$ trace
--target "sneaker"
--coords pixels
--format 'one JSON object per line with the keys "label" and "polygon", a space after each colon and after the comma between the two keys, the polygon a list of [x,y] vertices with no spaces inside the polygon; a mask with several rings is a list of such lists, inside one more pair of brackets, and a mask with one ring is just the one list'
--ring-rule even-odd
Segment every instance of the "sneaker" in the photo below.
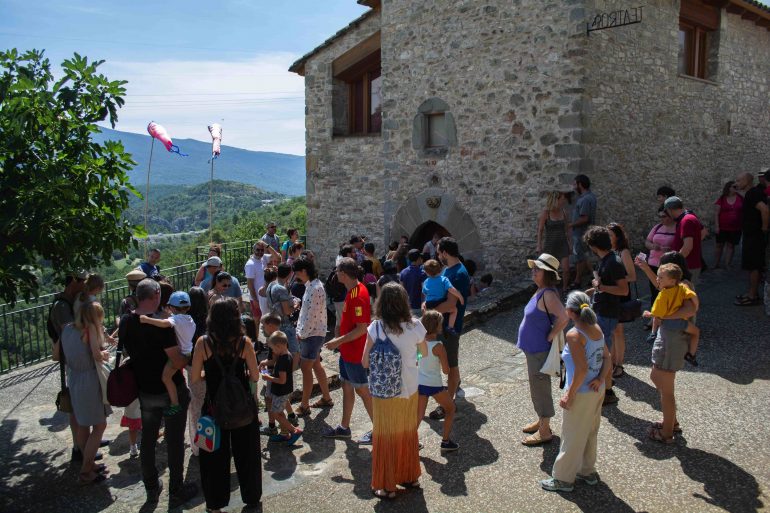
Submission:
{"label": "sneaker", "polygon": [[292,434],[290,435],[288,439],[284,439],[285,445],[289,446],[293,446],[303,435],[303,431],[301,430],[297,430]]}
{"label": "sneaker", "polygon": [[455,336],[457,333],[454,327],[447,327],[444,329],[445,333]]}
{"label": "sneaker", "polygon": [[444,452],[455,451],[459,449],[459,445],[456,443],[450,440],[442,440],[441,445],[441,451]]}
{"label": "sneaker", "polygon": [[130,444],[130,451],[129,449],[130,457],[133,458],[139,456],[139,450],[137,445],[136,444],[132,444],[131,446]]}
{"label": "sneaker", "polygon": [[361,436],[358,441],[359,446],[360,445],[372,445],[372,431],[368,431]]}
{"label": "sneaker", "polygon": [[296,427],[299,423],[298,416],[294,413],[287,415],[287,418],[292,425]]}
{"label": "sneaker", "polygon": [[579,480],[591,486],[598,484],[599,480],[598,474],[595,472],[587,475],[576,474],[576,480]]}
{"label": "sneaker", "polygon": [[274,443],[282,442],[286,440],[286,435],[280,434],[281,433],[277,433],[275,434],[270,436],[268,440],[269,442]]}
{"label": "sneaker", "polygon": [[169,509],[174,509],[183,505],[193,498],[198,494],[198,489],[196,485],[192,483],[187,483],[176,489],[170,490],[169,497]]}
{"label": "sneaker", "polygon": [[351,430],[338,425],[337,427],[333,428],[329,428],[322,432],[322,437],[327,438],[343,439],[347,439],[351,438]]}
{"label": "sneaker", "polygon": [[264,426],[259,429],[260,434],[262,435],[269,436],[278,434],[278,430],[276,426],[274,425],[267,425],[269,426]]}
{"label": "sneaker", "polygon": [[110,440],[105,439],[101,439],[99,447],[102,448],[110,445]]}
{"label": "sneaker", "polygon": [[445,413],[444,409],[440,406],[438,406],[429,414],[429,418],[435,420],[439,420],[444,418],[445,417]]}
{"label": "sneaker", "polygon": [[544,490],[551,491],[569,492],[573,491],[573,484],[568,483],[560,481],[554,478],[548,478],[550,479],[541,480],[540,482],[541,486]]}
{"label": "sneaker", "polygon": [[605,396],[603,400],[602,406],[612,405],[613,404],[617,403],[619,399],[612,389],[605,391]]}
{"label": "sneaker", "polygon": [[[83,458],[82,452],[77,448],[73,448],[71,454],[71,462],[82,462]],[[96,452],[94,460],[99,461],[103,459],[103,454],[100,450]]]}
{"label": "sneaker", "polygon": [[648,336],[647,335],[646,342],[653,345],[657,337],[657,332],[651,332]]}

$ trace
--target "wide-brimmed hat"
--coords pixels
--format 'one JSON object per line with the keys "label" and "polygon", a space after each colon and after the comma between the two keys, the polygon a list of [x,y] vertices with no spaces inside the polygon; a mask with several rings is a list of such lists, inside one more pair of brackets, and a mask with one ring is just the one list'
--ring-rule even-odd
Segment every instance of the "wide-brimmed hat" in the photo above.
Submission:
{"label": "wide-brimmed hat", "polygon": [[529,259],[527,261],[529,268],[537,267],[546,271],[551,272],[555,274],[557,280],[560,279],[559,272],[559,260],[555,257],[546,253],[544,253],[539,256],[535,260]]}

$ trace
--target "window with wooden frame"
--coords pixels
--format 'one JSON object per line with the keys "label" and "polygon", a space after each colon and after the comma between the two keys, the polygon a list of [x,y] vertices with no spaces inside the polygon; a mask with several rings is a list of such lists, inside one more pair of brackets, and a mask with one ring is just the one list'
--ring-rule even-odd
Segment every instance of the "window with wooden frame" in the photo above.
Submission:
{"label": "window with wooden frame", "polygon": [[679,49],[678,60],[678,73],[702,79],[709,79],[710,60],[714,57],[710,42],[714,37],[719,28],[720,18],[720,8],[707,4],[701,0],[681,0],[678,40]]}
{"label": "window with wooden frame", "polygon": [[381,59],[378,32],[360,44],[336,59],[333,63],[333,70],[334,78],[337,83],[344,82],[347,87],[347,97],[345,103],[345,113],[347,117],[344,123],[334,123],[340,127],[344,126],[345,130],[335,129],[335,133],[339,135],[358,135],[377,134],[381,132],[382,116],[381,111],[382,97]]}

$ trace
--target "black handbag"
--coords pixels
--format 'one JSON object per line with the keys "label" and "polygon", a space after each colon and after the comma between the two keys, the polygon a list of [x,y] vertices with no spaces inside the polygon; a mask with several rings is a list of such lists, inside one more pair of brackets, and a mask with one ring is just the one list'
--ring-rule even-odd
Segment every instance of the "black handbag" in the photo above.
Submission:
{"label": "black handbag", "polygon": [[618,321],[620,323],[626,323],[631,322],[641,317],[643,309],[642,303],[638,298],[638,292],[636,288],[636,282],[634,282],[634,298],[621,303]]}

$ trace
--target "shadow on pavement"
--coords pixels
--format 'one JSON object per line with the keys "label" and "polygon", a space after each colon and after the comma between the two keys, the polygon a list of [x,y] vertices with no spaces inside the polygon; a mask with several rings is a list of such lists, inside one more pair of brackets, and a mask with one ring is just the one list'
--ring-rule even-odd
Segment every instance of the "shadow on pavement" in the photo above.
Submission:
{"label": "shadow on pavement", "polygon": [[[441,493],[450,496],[461,496],[468,495],[465,474],[473,467],[490,465],[499,459],[499,454],[490,441],[480,437],[478,433],[480,429],[488,420],[486,415],[477,410],[475,404],[459,397],[456,401],[458,412],[453,428],[455,438],[462,441],[463,447],[458,451],[448,453],[444,456],[447,462],[443,463],[427,457],[420,457],[426,472],[433,480],[441,485]],[[440,434],[443,426],[443,422],[430,420],[429,424],[433,430]]]}
{"label": "shadow on pavement", "polygon": [[[107,484],[99,484],[82,487],[77,483],[79,465],[71,466],[67,463],[56,466],[55,461],[60,457],[69,455],[69,446],[59,450],[45,451],[24,449],[27,444],[34,442],[25,437],[13,439],[18,427],[18,420],[3,420],[0,424],[0,460],[3,461],[0,483],[0,510],[6,513],[12,513],[26,511],[77,511],[85,513],[95,513],[105,509],[114,502]],[[88,494],[89,500],[84,502],[82,498],[84,493]],[[55,494],[45,492],[55,490]]]}
{"label": "shadow on pavement", "polygon": [[328,458],[334,453],[335,445],[333,440],[323,438],[321,434],[325,429],[330,428],[326,420],[332,408],[324,408],[317,413],[314,417],[306,417],[303,428],[305,435],[303,435],[303,443],[309,446],[310,451],[305,453],[300,456],[300,462],[304,464],[313,464],[318,463]]}
{"label": "shadow on pavement", "polygon": [[[331,478],[331,480],[337,483],[347,483],[353,485],[353,493],[359,498],[365,500],[370,500],[374,498],[371,487],[371,452],[367,449],[359,448],[359,444],[354,441],[349,439],[342,440],[346,444],[345,455],[348,461],[348,466],[353,477],[351,480],[338,475]],[[334,445],[334,440],[329,441]]]}

